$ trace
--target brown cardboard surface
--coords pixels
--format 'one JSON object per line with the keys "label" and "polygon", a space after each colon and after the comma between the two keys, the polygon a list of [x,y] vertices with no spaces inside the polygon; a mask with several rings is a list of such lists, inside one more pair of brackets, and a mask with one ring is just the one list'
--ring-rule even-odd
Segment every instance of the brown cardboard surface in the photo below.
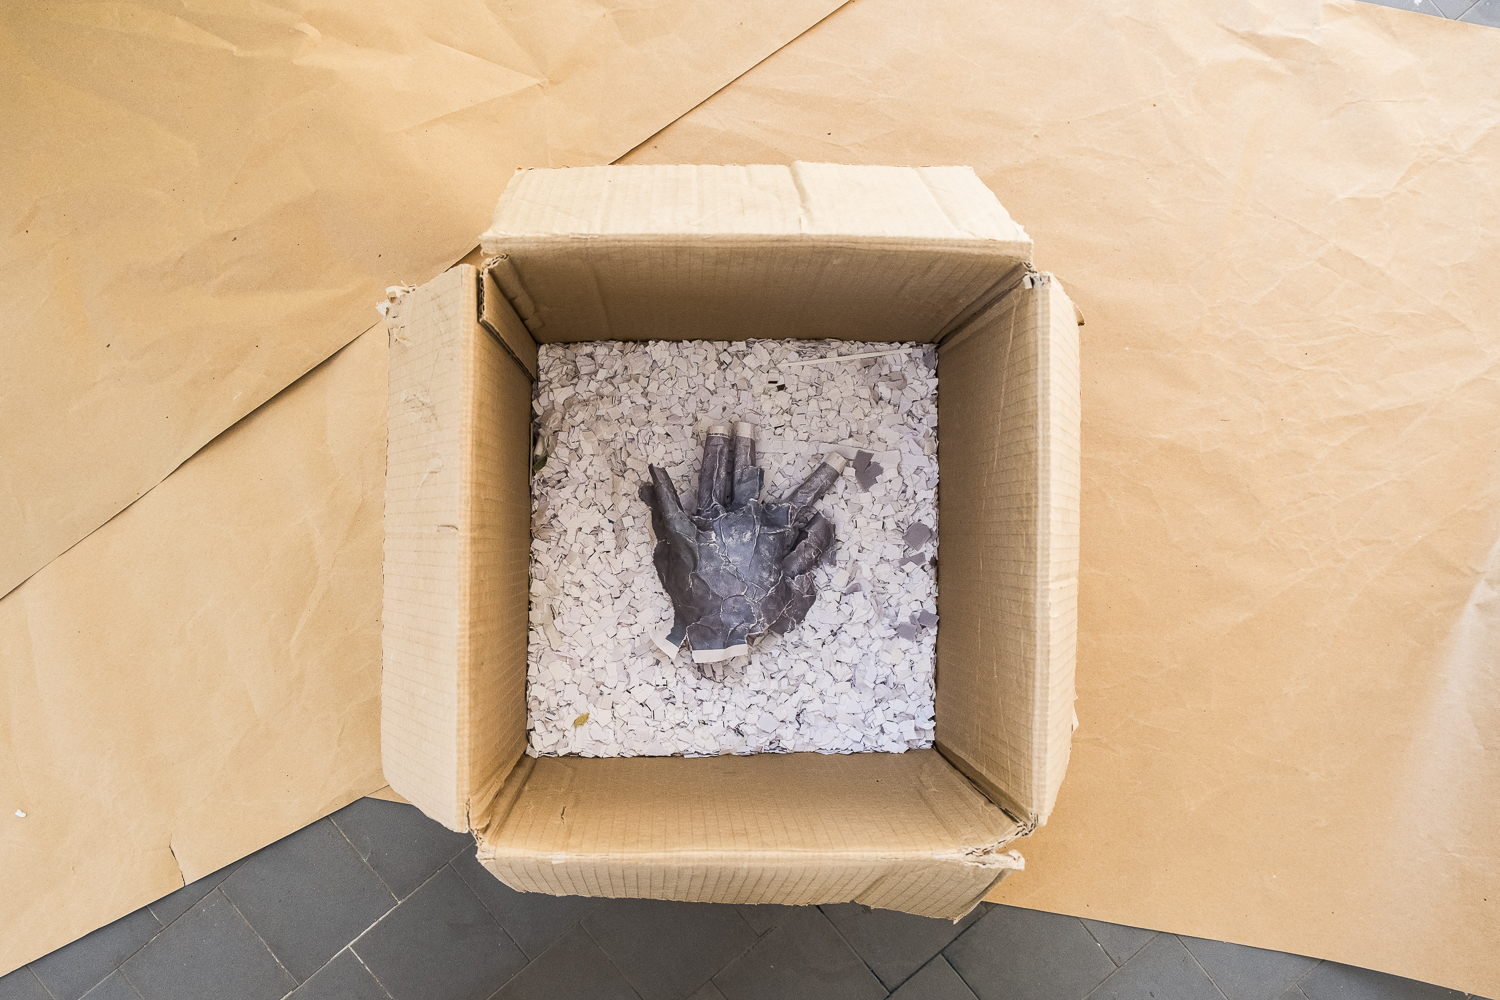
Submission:
{"label": "brown cardboard surface", "polygon": [[609,9],[589,0],[558,0],[488,5],[335,2],[299,12],[270,6],[187,6],[152,0],[132,5],[9,4],[0,14],[4,213],[0,397],[0,596],[150,489],[197,449],[361,332],[384,286],[429,277],[466,252],[514,166],[608,163],[837,7],[839,0],[793,0],[748,6],[668,0],[645,9]]}
{"label": "brown cardboard surface", "polygon": [[1082,309],[1083,473],[1077,731],[1068,777],[1048,826],[1021,843],[1029,867],[992,897],[1005,902],[1332,958],[1492,996],[1500,991],[1500,683],[1500,547],[1500,336],[1500,95],[1455,68],[1492,65],[1500,48],[1497,32],[1358,3],[908,4],[860,0],[632,153],[629,162],[970,162],[1038,242],[1037,266],[1057,271]]}
{"label": "brown cardboard surface", "polygon": [[0,719],[0,900],[0,968],[8,971],[229,863],[385,784],[379,765],[380,560],[384,482],[385,338],[379,328],[349,345],[207,446],[155,489],[0,601]]}
{"label": "brown cardboard surface", "polygon": [[[460,264],[400,299],[389,314],[389,382],[383,580],[382,756],[385,776],[407,799],[450,829],[468,831],[472,799],[501,782],[524,750],[526,735],[525,691],[528,591],[530,379],[515,359],[479,322],[479,270]],[[510,309],[501,301],[489,310]]]}
{"label": "brown cardboard surface", "polygon": [[[1030,242],[968,168],[897,168],[796,164],[791,168],[671,166],[520,171],[507,187],[482,249],[500,255],[485,275],[466,263],[393,298],[387,316],[390,341],[382,735],[384,770],[394,789],[450,828],[477,831],[480,857],[512,887],[557,893],[782,905],[850,901],[956,919],[1022,860],[1004,844],[1045,817],[1065,765],[1071,718],[1077,523],[1077,341],[1073,307],[1055,280],[1026,272]],[[938,651],[939,684],[956,687],[938,715],[957,714],[961,746],[999,777],[1003,802],[1023,801],[1011,819],[938,753],[762,756],[752,759],[523,760],[511,771],[524,743],[528,587],[530,382],[517,354],[487,330],[579,341],[661,331],[691,337],[765,333],[757,324],[726,329],[723,297],[791,339],[836,334],[835,307],[854,302],[893,339],[934,339],[964,318],[939,351],[963,369],[956,391],[941,400],[959,419],[939,425],[946,457],[971,484],[943,501],[975,558],[956,558],[943,583],[979,613],[954,612],[960,637]],[[984,311],[995,298],[1018,306]],[[801,268],[813,279],[785,280]]]}
{"label": "brown cardboard surface", "polygon": [[1019,857],[999,849],[1017,834],[1019,828],[934,751],[899,754],[770,754],[700,758],[539,758],[501,824],[486,831],[479,850],[481,863],[513,886],[542,892],[723,902],[779,902],[795,904],[856,900],[870,905],[956,919],[974,905],[985,889],[1019,866]]}
{"label": "brown cardboard surface", "polygon": [[481,243],[486,252],[506,256],[498,273],[538,342],[702,338],[706,329],[719,339],[810,337],[871,341],[934,340],[1016,279],[1011,270],[1030,259],[1031,240],[967,167],[875,168],[813,163],[774,165],[618,167],[518,171],[507,185]]}
{"label": "brown cardboard surface", "polygon": [[939,347],[939,438],[942,458],[939,524],[939,627],[936,747],[995,800],[1031,827],[1044,822],[1055,801],[1068,760],[1073,715],[1078,525],[1078,339],[1072,304],[1051,276],[1030,275]]}

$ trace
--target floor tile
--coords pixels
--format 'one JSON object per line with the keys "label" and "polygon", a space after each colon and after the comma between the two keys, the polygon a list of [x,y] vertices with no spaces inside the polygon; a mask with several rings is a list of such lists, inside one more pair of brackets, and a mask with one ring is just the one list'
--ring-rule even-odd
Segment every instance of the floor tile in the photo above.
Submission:
{"label": "floor tile", "polygon": [[1318,964],[1318,959],[1179,935],[1180,940],[1229,1000],[1276,1000],[1303,975]]}
{"label": "floor tile", "polygon": [[473,836],[451,831],[425,816],[412,805],[362,797],[330,817],[366,862],[377,872],[398,898],[404,899],[464,848],[473,849]]}
{"label": "floor tile", "polygon": [[309,978],[352,940],[396,905],[396,899],[333,824],[324,818],[259,851],[243,863],[220,887],[285,967],[299,982]]}
{"label": "floor tile", "polygon": [[1281,994],[1278,1000],[1307,1000],[1306,995],[1295,984]]}
{"label": "floor tile", "polygon": [[115,971],[84,996],[84,1000],[141,1000],[140,994],[134,989],[121,972]]}
{"label": "floor tile", "polygon": [[1090,1000],[1139,1000],[1144,996],[1154,1000],[1224,1000],[1223,996],[1178,938],[1170,934],[1160,934],[1115,973],[1091,996]]}
{"label": "floor tile", "polygon": [[1397,9],[1401,9],[1440,17],[1444,16],[1433,0],[1364,0],[1366,2]]}
{"label": "floor tile", "polygon": [[939,954],[912,976],[891,995],[891,1000],[977,1000],[974,993],[946,960]]}
{"label": "floor tile", "polygon": [[756,941],[756,934],[732,905],[637,899],[601,899],[583,920],[583,926],[645,1000],[684,1000],[728,963],[746,951]]}
{"label": "floor tile", "polygon": [[688,999],[691,1000],[724,1000],[723,995],[717,988],[712,981],[705,983],[705,984]]}
{"label": "floor tile", "polygon": [[523,893],[508,887],[480,865],[472,848],[459,854],[451,863],[452,867],[529,958],[537,957],[588,913],[598,900],[590,897],[570,896],[554,896],[543,893]]}
{"label": "floor tile", "polygon": [[739,905],[736,909],[758,935],[763,935],[778,925],[781,921],[797,911],[798,907],[779,904],[756,904],[752,905]]}
{"label": "floor tile", "polygon": [[1077,918],[1007,906],[996,906],[944,950],[945,957],[981,1000],[1079,1000],[1115,970],[1113,963]]}
{"label": "floor tile", "polygon": [[216,888],[158,935],[123,965],[125,976],[145,1000],[279,1000],[297,985],[227,898]]}
{"label": "floor tile", "polygon": [[1479,0],[1457,19],[1465,22],[1478,24],[1490,27],[1500,27],[1500,0]]}
{"label": "floor tile", "polygon": [[150,904],[150,909],[163,926],[168,925],[190,909],[229,876],[242,862],[236,861],[177,890]]}
{"label": "floor tile", "polygon": [[526,964],[525,956],[450,866],[443,868],[352,945],[352,949],[394,1000],[485,1000]]}
{"label": "floor tile", "polygon": [[0,978],[0,1000],[53,1000],[29,967],[24,966],[7,974]]}
{"label": "floor tile", "polygon": [[1462,1000],[1464,993],[1383,973],[1329,962],[1324,962],[1301,979],[1299,985],[1303,993],[1311,1000]]}
{"label": "floor tile", "polygon": [[983,915],[977,908],[956,924],[947,920],[923,917],[892,910],[874,910],[856,903],[826,905],[821,908],[855,952],[890,990],[903,982]]}
{"label": "floor tile", "polygon": [[161,930],[161,925],[148,907],[143,907],[31,963],[33,971],[55,1000],[78,1000],[106,978]]}
{"label": "floor tile", "polygon": [[291,995],[287,1000],[390,1000],[389,995],[354,953],[346,948],[319,970]]}
{"label": "floor tile", "polygon": [[1459,18],[1474,5],[1475,0],[1433,0],[1440,12],[1446,17],[1453,19]]}
{"label": "floor tile", "polygon": [[637,993],[582,927],[574,927],[516,975],[495,995],[494,1000],[553,1000],[557,998],[586,998],[590,1000],[637,1000]]}
{"label": "floor tile", "polygon": [[887,995],[880,982],[851,949],[825,915],[816,907],[799,907],[764,936],[750,951],[715,976],[713,981],[726,1000],[880,1000]]}
{"label": "floor tile", "polygon": [[1157,932],[1149,930],[1095,920],[1083,919],[1082,923],[1116,966],[1123,965],[1154,938]]}

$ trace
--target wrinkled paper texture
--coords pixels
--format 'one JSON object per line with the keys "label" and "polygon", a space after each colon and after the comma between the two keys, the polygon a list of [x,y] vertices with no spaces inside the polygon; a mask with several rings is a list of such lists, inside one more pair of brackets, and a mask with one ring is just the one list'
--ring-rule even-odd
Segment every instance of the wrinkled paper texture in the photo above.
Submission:
{"label": "wrinkled paper texture", "polygon": [[1500,92],[1455,69],[1496,65],[1500,32],[1363,4],[1134,2],[1087,5],[865,0],[836,14],[626,158],[626,162],[970,164],[1035,239],[1037,266],[1057,273],[1082,311],[1083,483],[1078,716],[1071,766],[1049,824],[1022,844],[1028,869],[996,890],[997,901],[1337,959],[1494,997],[1500,982],[1500,555]]}
{"label": "wrinkled paper texture", "polygon": [[515,166],[600,164],[619,156],[836,8],[839,0],[706,4],[673,0],[641,8],[603,2],[244,4],[188,3],[31,4],[0,9],[0,214],[0,316],[0,753],[0,974],[72,940],[385,784],[379,767],[379,633],[386,371],[383,330],[360,340],[387,285],[428,279],[473,247]]}
{"label": "wrinkled paper texture", "polygon": [[0,346],[0,589],[0,597],[154,486],[198,448],[366,329],[385,286],[427,278],[465,254],[487,223],[499,192],[516,166],[598,165],[624,153],[838,6],[840,0],[787,0],[771,5],[670,0],[648,8],[618,7],[601,0],[540,0],[502,4],[164,2],[9,5],[0,11],[0,177],[4,177]]}

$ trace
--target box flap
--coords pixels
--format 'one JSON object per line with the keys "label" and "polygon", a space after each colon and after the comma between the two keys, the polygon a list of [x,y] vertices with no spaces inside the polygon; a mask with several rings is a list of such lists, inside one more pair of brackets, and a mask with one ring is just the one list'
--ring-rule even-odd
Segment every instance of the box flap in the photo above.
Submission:
{"label": "box flap", "polygon": [[795,163],[789,166],[619,166],[517,171],[499,201],[492,226],[481,239],[486,253],[505,256],[516,283],[506,294],[535,306],[534,315],[520,310],[535,339],[542,342],[661,339],[830,338],[872,341],[935,340],[972,306],[994,295],[1031,256],[1031,240],[967,166],[914,168]]}
{"label": "box flap", "polygon": [[[478,322],[480,271],[462,264],[398,300],[387,315],[390,340],[382,697],[382,759],[390,786],[448,828],[466,831],[474,801],[492,796],[524,748],[528,568],[530,380],[516,358]],[[506,302],[497,300],[489,308],[500,322],[518,323]]]}
{"label": "box flap", "polygon": [[1034,274],[944,343],[939,349],[940,439],[943,457],[940,499],[937,747],[956,766],[1029,826],[1043,824],[1051,810],[1068,760],[1073,722],[1080,488],[1078,339],[1076,312],[1058,282],[1049,275]]}
{"label": "box flap", "polygon": [[913,751],[903,754],[768,754],[703,758],[538,758],[508,813],[484,829],[479,859],[511,886],[531,891],[725,902],[816,903],[855,900],[874,906],[955,918],[976,905],[985,888],[1022,865],[1018,856],[1002,850],[1019,832],[1018,826],[934,751]]}

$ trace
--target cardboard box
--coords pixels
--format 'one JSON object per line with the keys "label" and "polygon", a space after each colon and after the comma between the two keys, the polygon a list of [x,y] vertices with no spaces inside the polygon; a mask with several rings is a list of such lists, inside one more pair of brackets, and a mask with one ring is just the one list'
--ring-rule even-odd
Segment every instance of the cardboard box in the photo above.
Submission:
{"label": "cardboard box", "polygon": [[[517,172],[484,239],[485,265],[461,264],[392,303],[384,597],[383,760],[392,787],[444,826],[476,833],[481,863],[508,885],[524,891],[723,902],[800,904],[845,901],[957,919],[1023,861],[1008,845],[1047,820],[1067,763],[1073,719],[1079,478],[1077,314],[1057,281],[1030,266],[1031,241],[969,169],[800,165],[611,167]],[[538,342],[752,337],[936,342],[939,346],[939,604],[936,749],[895,754],[797,754],[702,758],[533,758],[525,754],[531,389]]]}

